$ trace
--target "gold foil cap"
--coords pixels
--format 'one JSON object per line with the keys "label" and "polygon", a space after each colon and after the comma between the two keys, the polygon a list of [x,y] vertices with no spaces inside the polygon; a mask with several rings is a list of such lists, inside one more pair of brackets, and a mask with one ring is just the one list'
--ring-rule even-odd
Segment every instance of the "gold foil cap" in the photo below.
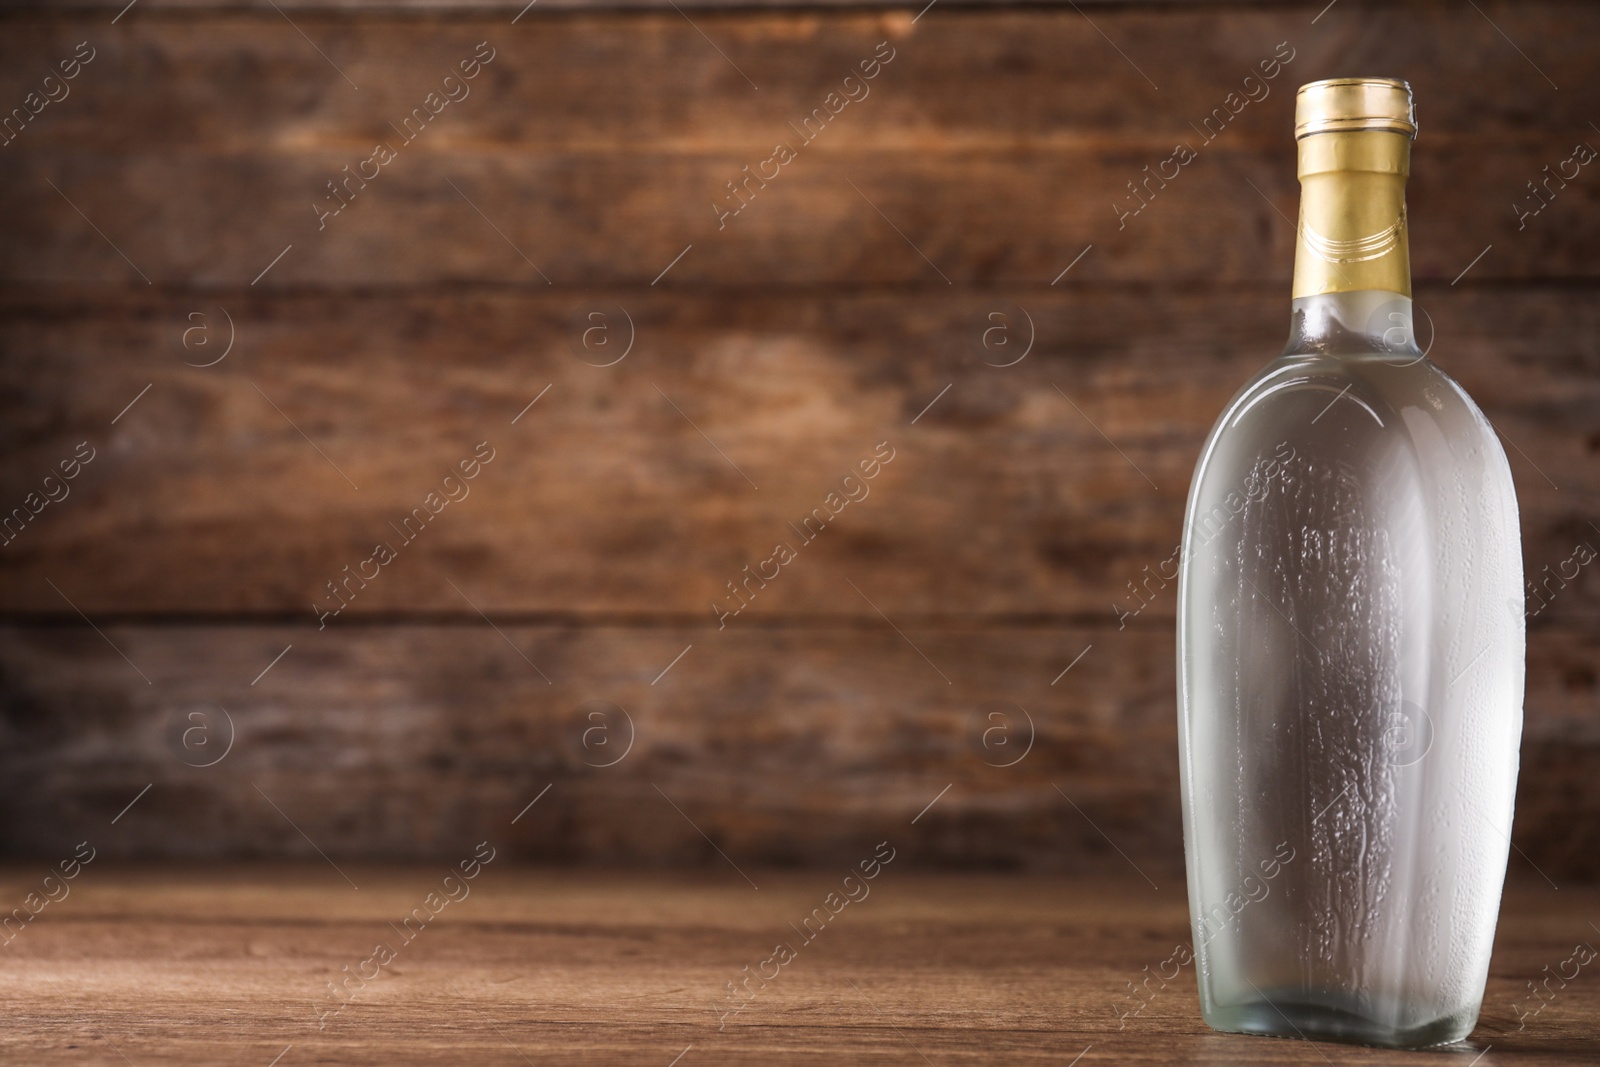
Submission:
{"label": "gold foil cap", "polygon": [[1297,140],[1319,133],[1376,130],[1398,132],[1414,139],[1417,131],[1411,88],[1404,80],[1377,78],[1338,78],[1311,82],[1300,87],[1297,94],[1295,135]]}

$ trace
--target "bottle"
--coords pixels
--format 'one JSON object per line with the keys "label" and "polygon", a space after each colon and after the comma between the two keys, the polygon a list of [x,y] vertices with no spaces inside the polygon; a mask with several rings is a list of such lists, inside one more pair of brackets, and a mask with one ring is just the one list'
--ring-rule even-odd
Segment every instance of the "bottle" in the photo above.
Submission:
{"label": "bottle", "polygon": [[1404,188],[1416,128],[1409,85],[1387,79],[1336,79],[1305,84],[1296,98],[1296,133],[1302,194],[1288,344],[1231,402],[1210,434],[1193,476],[1183,535],[1177,642],[1180,758],[1188,886],[1202,1015],[1215,1030],[1415,1048],[1461,1040],[1478,1020],[1507,860],[1522,718],[1524,631],[1519,520],[1510,469],[1493,429],[1465,392],[1418,348],[1413,328]]}

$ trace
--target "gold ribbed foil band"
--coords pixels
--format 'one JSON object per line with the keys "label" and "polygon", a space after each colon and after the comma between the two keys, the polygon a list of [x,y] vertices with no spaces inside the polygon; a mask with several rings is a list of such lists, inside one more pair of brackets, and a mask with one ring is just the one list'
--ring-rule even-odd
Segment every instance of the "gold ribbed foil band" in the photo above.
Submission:
{"label": "gold ribbed foil band", "polygon": [[1369,78],[1336,78],[1307,83],[1298,90],[1296,101],[1296,139],[1320,133],[1362,130],[1386,130],[1414,137],[1417,129],[1411,90],[1406,82],[1395,79]]}

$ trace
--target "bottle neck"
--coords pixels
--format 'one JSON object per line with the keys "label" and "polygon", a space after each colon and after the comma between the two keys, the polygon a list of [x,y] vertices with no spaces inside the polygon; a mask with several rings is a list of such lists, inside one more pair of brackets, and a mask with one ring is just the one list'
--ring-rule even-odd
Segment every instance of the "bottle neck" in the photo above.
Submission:
{"label": "bottle neck", "polygon": [[1333,294],[1374,291],[1410,298],[1411,288],[1404,191],[1409,168],[1410,136],[1380,129],[1318,133],[1301,138],[1298,143],[1299,171],[1302,192],[1292,296],[1297,299]]}
{"label": "bottle neck", "polygon": [[[1376,356],[1405,366],[1420,361],[1427,353],[1418,341],[1411,298],[1393,291],[1370,289],[1296,297],[1292,303],[1290,334],[1282,355],[1288,357],[1314,355],[1352,357]],[[1423,329],[1425,345],[1432,347],[1432,326],[1430,320]]]}

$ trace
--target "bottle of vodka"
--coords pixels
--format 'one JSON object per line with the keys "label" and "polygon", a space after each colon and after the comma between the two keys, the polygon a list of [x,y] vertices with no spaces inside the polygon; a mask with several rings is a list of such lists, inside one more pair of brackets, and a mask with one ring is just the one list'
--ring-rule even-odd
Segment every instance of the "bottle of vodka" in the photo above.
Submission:
{"label": "bottle of vodka", "polygon": [[1520,537],[1512,477],[1495,432],[1467,394],[1420,349],[1413,327],[1404,188],[1416,128],[1409,85],[1386,79],[1335,79],[1301,87],[1296,112],[1301,205],[1288,345],[1231,402],[1211,432],[1194,474],[1185,522],[1178,626],[1179,728],[1188,885],[1202,1015],[1215,1030],[1404,1047],[1454,1042],[1471,1032],[1480,1009],[1508,854],[1522,717],[1524,641]]}

